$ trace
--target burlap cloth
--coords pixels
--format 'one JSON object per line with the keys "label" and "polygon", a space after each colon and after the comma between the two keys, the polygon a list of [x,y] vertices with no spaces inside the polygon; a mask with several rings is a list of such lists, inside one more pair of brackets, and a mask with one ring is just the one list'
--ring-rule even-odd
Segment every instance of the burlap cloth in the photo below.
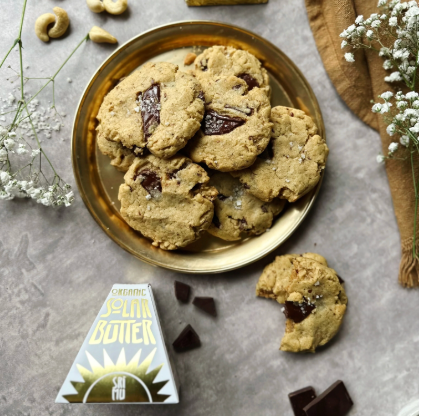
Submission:
{"label": "burlap cloth", "polygon": [[[359,14],[367,18],[373,13],[378,13],[377,4],[379,0],[305,0],[310,24],[320,54],[325,67],[331,79],[339,94],[352,111],[362,120],[380,133],[384,156],[388,153],[388,146],[393,139],[386,133],[386,127],[382,115],[378,115],[371,112],[371,100],[380,101],[377,96],[386,91],[394,91],[394,85],[383,82],[387,72],[382,68],[383,61],[376,52],[359,50],[355,54],[355,63],[347,63],[344,58],[345,51],[340,46],[342,40],[339,36],[342,31],[352,25]],[[406,287],[415,287],[419,285],[419,261],[413,257],[412,249],[414,228],[415,198],[410,160],[405,161],[387,160],[385,164],[395,212],[401,237],[402,257],[399,270],[399,282]],[[418,174],[418,157],[414,157],[414,163]],[[419,243],[417,230],[417,240],[416,252],[419,257]]]}

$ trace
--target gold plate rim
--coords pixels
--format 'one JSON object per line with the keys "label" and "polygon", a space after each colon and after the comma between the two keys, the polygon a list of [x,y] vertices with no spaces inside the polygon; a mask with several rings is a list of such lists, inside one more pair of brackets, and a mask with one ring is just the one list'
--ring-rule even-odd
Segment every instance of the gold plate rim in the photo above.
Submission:
{"label": "gold plate rim", "polygon": [[302,73],[289,57],[276,46],[269,41],[253,32],[238,26],[217,21],[205,20],[182,20],[158,26],[143,32],[133,37],[120,46],[102,62],[88,82],[78,103],[73,122],[71,148],[73,172],[78,189],[84,203],[91,215],[107,236],[122,248],[137,258],[151,265],[189,274],[212,274],[231,271],[254,263],[272,252],[289,238],[305,219],[314,204],[322,183],[324,175],[323,170],[319,183],[308,195],[308,201],[300,216],[291,226],[288,232],[284,234],[272,244],[268,245],[246,260],[226,265],[203,269],[180,266],[166,262],[154,260],[140,253],[125,243],[116,235],[111,230],[100,218],[84,189],[82,178],[78,169],[79,165],[76,142],[78,120],[83,105],[92,86],[102,69],[133,43],[156,32],[174,27],[197,25],[208,25],[221,27],[241,32],[255,40],[264,44],[276,51],[291,68],[296,72],[306,89],[319,117],[320,136],[325,139],[325,129],[322,114],[316,97],[309,83]]}

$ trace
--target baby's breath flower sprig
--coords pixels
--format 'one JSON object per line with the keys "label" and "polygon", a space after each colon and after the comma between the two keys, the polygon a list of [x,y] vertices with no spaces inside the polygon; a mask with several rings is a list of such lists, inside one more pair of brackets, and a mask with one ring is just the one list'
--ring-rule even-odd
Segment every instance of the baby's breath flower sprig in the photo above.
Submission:
{"label": "baby's breath flower sprig", "polygon": [[[51,130],[60,130],[60,123],[52,127],[45,121],[50,117],[44,108],[38,109],[39,103],[37,97],[48,85],[52,84],[53,104],[49,109],[54,111],[56,118],[65,115],[58,113],[55,104],[54,84],[58,74],[82,44],[89,39],[87,34],[52,76],[41,78],[31,78],[24,75],[23,60],[23,46],[21,36],[27,1],[24,0],[18,36],[0,63],[1,69],[12,51],[17,49],[19,53],[19,70],[15,71],[19,82],[20,98],[18,99],[10,92],[6,103],[9,111],[1,111],[0,123],[0,200],[10,200],[16,198],[30,198],[46,206],[70,206],[74,200],[74,195],[70,187],[59,175],[41,145],[39,134],[43,129],[47,138],[51,137]],[[25,92],[25,84],[32,79],[42,79],[46,81],[36,93],[32,95]],[[10,121],[5,121],[7,115]]]}
{"label": "baby's breath flower sprig", "polygon": [[[419,51],[419,7],[416,1],[402,2],[398,0],[380,0],[378,4],[381,13],[374,13],[366,19],[361,15],[356,18],[355,23],[341,33],[340,37],[344,39],[341,44],[342,48],[350,47],[354,49],[368,49],[376,51],[384,60],[383,68],[392,72],[384,78],[386,82],[404,82],[409,89],[414,90],[418,83]],[[354,62],[354,52],[345,52],[345,59],[349,62]]]}
{"label": "baby's breath flower sprig", "polygon": [[[388,159],[397,159],[410,162],[412,171],[415,199],[413,241],[413,257],[418,259],[416,248],[417,221],[419,198],[419,185],[414,166],[414,155],[419,153],[419,96],[417,91],[419,83],[419,6],[416,1],[402,2],[398,0],[379,0],[378,6],[381,12],[372,14],[367,20],[362,16],[357,17],[354,24],[339,34],[342,39],[341,48],[349,47],[356,49],[366,49],[375,51],[384,59],[383,68],[392,72],[383,79],[387,82],[394,83],[403,82],[410,91],[405,94],[400,90],[395,93],[388,91],[378,96],[383,101],[372,105],[372,109],[374,113],[382,114],[387,125],[387,133],[395,139],[389,144],[387,155],[380,155],[376,157],[377,162],[381,163]],[[344,56],[347,62],[355,62],[354,52],[346,52]],[[400,152],[400,157],[396,156]]]}

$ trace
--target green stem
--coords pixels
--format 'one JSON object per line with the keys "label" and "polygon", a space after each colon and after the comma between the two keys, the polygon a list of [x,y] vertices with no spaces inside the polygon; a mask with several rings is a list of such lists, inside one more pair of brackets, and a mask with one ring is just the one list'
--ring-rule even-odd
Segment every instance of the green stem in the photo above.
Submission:
{"label": "green stem", "polygon": [[24,3],[21,15],[21,19],[20,23],[19,32],[18,38],[16,39],[11,47],[8,51],[6,55],[3,59],[0,65],[0,69],[4,63],[11,52],[16,45],[21,43],[21,37],[23,25],[24,17],[26,8],[27,0],[24,0]]}
{"label": "green stem", "polygon": [[3,64],[6,60],[10,53],[13,49],[15,47],[16,43],[14,43],[10,48],[7,53],[5,57],[3,59],[0,65],[0,69],[1,68]]}
{"label": "green stem", "polygon": [[70,59],[73,55],[83,43],[89,39],[89,34],[87,34],[79,43],[64,62],[54,74],[52,77],[50,77],[48,82],[32,97],[29,99],[28,104],[36,97],[48,86],[50,82],[53,82],[61,70]]}

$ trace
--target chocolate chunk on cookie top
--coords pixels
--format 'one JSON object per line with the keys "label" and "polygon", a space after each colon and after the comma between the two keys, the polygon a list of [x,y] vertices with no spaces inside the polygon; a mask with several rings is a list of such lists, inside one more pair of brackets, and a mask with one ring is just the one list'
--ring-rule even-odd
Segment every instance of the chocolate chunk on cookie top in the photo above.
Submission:
{"label": "chocolate chunk on cookie top", "polygon": [[343,382],[339,380],[303,408],[306,416],[345,416],[353,406],[353,402]]}
{"label": "chocolate chunk on cookie top", "polygon": [[263,88],[269,95],[269,79],[267,71],[263,68],[259,60],[253,55],[247,51],[241,50],[228,46],[222,46],[218,45],[207,49],[195,59],[195,72],[198,78],[204,77],[225,76],[235,76],[245,81],[249,90],[256,88]]}
{"label": "chocolate chunk on cookie top", "polygon": [[319,136],[315,123],[303,111],[286,107],[278,106],[271,109],[271,120],[274,124],[268,149],[254,164],[247,169],[232,174],[249,187],[247,191],[264,201],[270,201],[276,198],[286,199],[290,202],[294,202],[314,188],[318,183],[325,165],[328,154],[328,148],[323,138]]}
{"label": "chocolate chunk on cookie top", "polygon": [[291,319],[295,323],[299,323],[309,316],[315,308],[315,304],[309,301],[304,297],[302,302],[285,301],[284,313],[287,319]]}
{"label": "chocolate chunk on cookie top", "polygon": [[275,261],[267,266],[260,277],[256,287],[257,296],[274,299],[284,305],[284,312],[286,316],[286,330],[280,346],[280,350],[294,352],[315,352],[316,347],[324,345],[331,340],[340,328],[347,305],[347,297],[335,271],[328,267],[326,260],[320,255],[313,253],[306,253],[302,255],[293,254],[276,257]]}
{"label": "chocolate chunk on cookie top", "polygon": [[202,128],[205,135],[220,135],[227,134],[231,132],[245,123],[245,120],[239,117],[231,117],[227,115],[222,115],[212,110],[207,110],[205,113],[204,120],[202,124]]}
{"label": "chocolate chunk on cookie top", "polygon": [[225,172],[243,169],[253,164],[259,154],[263,152],[270,140],[271,130],[272,125],[269,119],[271,109],[269,99],[261,88],[253,88],[250,92],[245,81],[234,76],[225,77],[224,76],[200,78],[205,102],[205,116],[200,130],[189,142],[186,148],[187,153],[194,162],[205,162],[209,168]]}
{"label": "chocolate chunk on cookie top", "polygon": [[160,124],[160,112],[161,108],[160,99],[160,84],[155,83],[150,86],[144,93],[140,93],[138,100],[140,104],[142,117],[143,121],[143,131],[146,139],[148,139]]}
{"label": "chocolate chunk on cookie top", "polygon": [[238,240],[245,236],[259,235],[263,233],[272,226],[273,220],[282,210],[286,202],[278,199],[269,203],[265,203],[252,195],[247,193],[244,187],[238,180],[227,173],[217,172],[211,175],[210,185],[214,186],[218,191],[218,196],[214,201],[215,210],[212,224],[208,230],[209,233],[224,240],[231,241]]}
{"label": "chocolate chunk on cookie top", "polygon": [[97,116],[99,123],[97,130],[98,136],[116,142],[140,155],[146,147],[155,155],[161,158],[168,158],[184,147],[198,130],[204,114],[204,103],[201,97],[201,86],[195,76],[178,70],[178,66],[170,63],[147,63],[120,82],[104,99]]}
{"label": "chocolate chunk on cookie top", "polygon": [[209,178],[205,170],[185,157],[177,156],[167,159],[160,159],[152,155],[136,158],[125,176],[125,183],[120,186],[119,193],[119,199],[121,203],[121,215],[130,226],[152,240],[152,244],[163,249],[172,250],[185,246],[197,240],[200,236],[211,224],[214,213],[213,200],[218,194],[216,189],[207,185]]}

